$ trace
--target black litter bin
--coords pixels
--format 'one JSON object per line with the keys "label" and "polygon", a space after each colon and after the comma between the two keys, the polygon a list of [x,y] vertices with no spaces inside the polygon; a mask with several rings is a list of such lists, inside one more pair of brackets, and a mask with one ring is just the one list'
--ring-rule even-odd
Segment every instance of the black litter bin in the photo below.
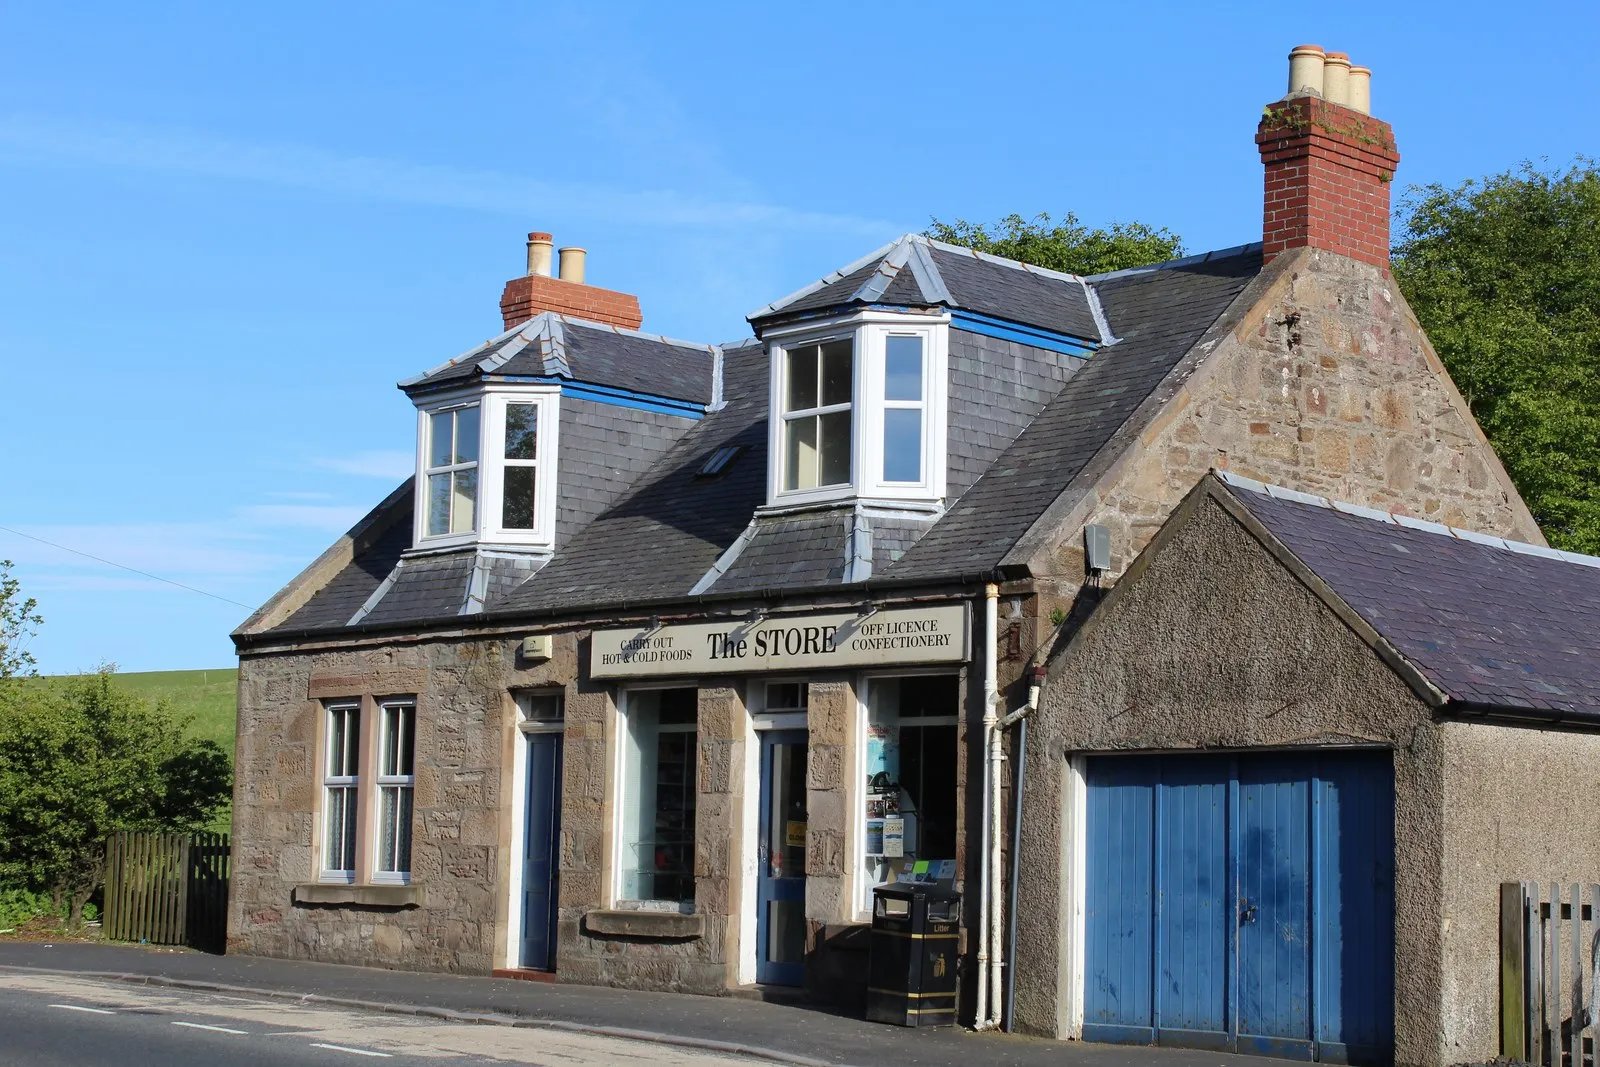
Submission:
{"label": "black litter bin", "polygon": [[934,885],[911,883],[895,883],[875,888],[871,933],[867,1019],[910,1027],[952,1025],[956,1019],[956,966],[959,936],[960,894]]}

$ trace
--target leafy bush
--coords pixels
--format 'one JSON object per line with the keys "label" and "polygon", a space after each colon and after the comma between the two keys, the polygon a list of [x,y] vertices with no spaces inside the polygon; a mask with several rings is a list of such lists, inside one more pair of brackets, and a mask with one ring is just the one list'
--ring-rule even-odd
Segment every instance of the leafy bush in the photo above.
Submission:
{"label": "leafy bush", "polygon": [[75,927],[86,914],[86,905],[103,878],[105,838],[119,830],[189,831],[203,828],[231,795],[230,760],[215,743],[187,736],[187,722],[172,714],[165,704],[152,705],[120,689],[109,674],[82,676],[61,687],[0,686],[0,882],[65,902],[68,920]]}
{"label": "leafy bush", "polygon": [[0,930],[19,927],[37,916],[51,914],[52,904],[49,895],[20,888],[0,888]]}
{"label": "leafy bush", "polygon": [[1155,228],[1142,223],[1113,223],[1108,227],[1090,229],[1069,212],[1058,221],[1043,213],[1029,219],[1013,213],[992,224],[975,224],[959,218],[950,223],[933,218],[925,236],[978,251],[1084,276],[1143,266],[1183,255],[1182,239],[1165,228]]}

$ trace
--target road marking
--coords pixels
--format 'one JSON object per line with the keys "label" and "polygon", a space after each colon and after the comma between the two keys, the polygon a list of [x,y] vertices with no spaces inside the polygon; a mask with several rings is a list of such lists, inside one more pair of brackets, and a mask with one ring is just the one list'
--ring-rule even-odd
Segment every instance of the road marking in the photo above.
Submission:
{"label": "road marking", "polygon": [[311,1043],[311,1047],[316,1047],[372,1057],[392,1058],[392,1054],[376,1051],[324,1043]]}
{"label": "road marking", "polygon": [[248,1035],[247,1031],[215,1025],[201,1024],[182,1021],[173,1021],[172,1025],[189,1028],[240,1035]]}
{"label": "road marking", "polygon": [[113,1010],[74,1005],[57,1003],[47,1005],[48,1007],[81,1012],[104,1014],[116,1014]]}

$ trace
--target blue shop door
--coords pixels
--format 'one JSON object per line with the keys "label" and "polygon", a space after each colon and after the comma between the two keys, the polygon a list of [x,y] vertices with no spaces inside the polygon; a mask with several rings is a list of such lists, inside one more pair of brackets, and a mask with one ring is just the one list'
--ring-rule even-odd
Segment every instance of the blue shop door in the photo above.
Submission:
{"label": "blue shop door", "polygon": [[803,984],[806,934],[805,911],[807,736],[804,730],[763,731],[760,756],[761,776],[757,934],[757,982],[797,986]]}
{"label": "blue shop door", "polygon": [[1090,1040],[1178,1045],[1350,1063],[1380,1063],[1393,1059],[1393,785],[1389,753],[1362,752],[1230,757],[1106,757],[1088,761],[1085,981],[1085,1037]]}
{"label": "blue shop door", "polygon": [[559,817],[561,801],[562,735],[558,732],[527,733],[527,786],[523,881],[521,966],[531,969],[553,970],[555,965],[555,932],[558,902],[557,889],[559,854]]}

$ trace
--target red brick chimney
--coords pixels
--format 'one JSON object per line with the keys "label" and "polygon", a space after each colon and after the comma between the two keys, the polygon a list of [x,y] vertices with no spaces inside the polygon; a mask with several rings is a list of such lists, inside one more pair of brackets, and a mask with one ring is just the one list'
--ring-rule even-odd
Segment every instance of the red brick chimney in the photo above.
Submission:
{"label": "red brick chimney", "polygon": [[586,251],[575,247],[561,248],[559,254],[559,277],[551,277],[552,236],[547,233],[535,232],[528,234],[528,274],[506,282],[500,304],[505,330],[547,311],[632,330],[640,329],[643,314],[636,296],[588,285],[584,281]]}
{"label": "red brick chimney", "polygon": [[1290,53],[1290,86],[1285,98],[1266,107],[1255,137],[1265,169],[1263,239],[1266,262],[1287,249],[1306,247],[1323,249],[1381,267],[1389,263],[1390,190],[1399,158],[1390,125],[1369,115],[1370,70],[1351,66],[1347,55],[1303,44]]}

